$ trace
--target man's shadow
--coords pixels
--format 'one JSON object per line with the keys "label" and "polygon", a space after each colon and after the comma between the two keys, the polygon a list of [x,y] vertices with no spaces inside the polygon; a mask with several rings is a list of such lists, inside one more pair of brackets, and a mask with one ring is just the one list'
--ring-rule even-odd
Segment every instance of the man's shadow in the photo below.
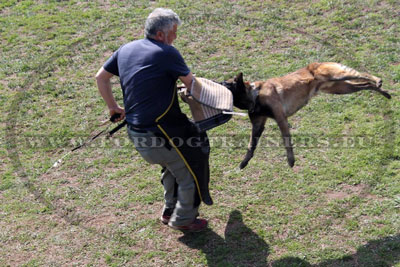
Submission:
{"label": "man's shadow", "polygon": [[209,228],[206,232],[196,233],[187,233],[178,240],[191,248],[201,250],[206,256],[208,266],[221,266],[225,267],[232,266],[258,266],[289,267],[294,266],[301,267],[346,266],[350,267],[355,266],[369,266],[373,267],[382,266],[393,266],[400,262],[400,235],[370,241],[365,245],[358,248],[355,254],[336,259],[327,260],[317,264],[311,264],[305,260],[295,257],[284,257],[278,260],[272,262],[268,262],[267,258],[269,254],[269,245],[261,238],[243,223],[242,216],[239,211],[234,210],[230,215],[225,231],[225,240]]}
{"label": "man's shadow", "polygon": [[231,266],[267,266],[267,257],[269,253],[269,247],[267,243],[243,223],[242,215],[239,211],[235,210],[231,212],[225,231],[225,240],[209,228],[206,232],[196,233],[189,233],[179,238],[179,241],[191,248],[200,250],[206,255],[208,266],[222,266],[226,267]]}

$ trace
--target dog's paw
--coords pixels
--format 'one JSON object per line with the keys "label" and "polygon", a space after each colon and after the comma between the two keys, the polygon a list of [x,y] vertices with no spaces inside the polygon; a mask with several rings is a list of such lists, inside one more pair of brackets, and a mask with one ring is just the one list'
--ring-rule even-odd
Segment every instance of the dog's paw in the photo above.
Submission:
{"label": "dog's paw", "polygon": [[382,95],[388,99],[391,99],[391,95],[388,93],[382,90],[383,91],[379,91]]}
{"label": "dog's paw", "polygon": [[288,158],[288,163],[291,168],[293,168],[295,161],[295,159],[293,158]]}
{"label": "dog's paw", "polygon": [[242,161],[239,166],[240,169],[243,169],[247,166],[248,162],[249,161]]}

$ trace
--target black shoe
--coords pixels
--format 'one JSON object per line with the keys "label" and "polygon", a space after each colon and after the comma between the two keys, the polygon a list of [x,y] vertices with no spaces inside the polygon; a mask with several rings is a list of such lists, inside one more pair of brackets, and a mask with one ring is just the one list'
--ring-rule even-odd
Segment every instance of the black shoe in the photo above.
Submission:
{"label": "black shoe", "polygon": [[186,232],[198,232],[202,231],[206,229],[208,224],[207,220],[203,219],[195,219],[193,222],[187,225],[183,226],[174,226],[169,223],[168,226],[176,230],[178,230]]}
{"label": "black shoe", "polygon": [[174,210],[173,208],[168,208],[164,210],[160,218],[160,219],[163,224],[168,224],[169,221],[171,217]]}

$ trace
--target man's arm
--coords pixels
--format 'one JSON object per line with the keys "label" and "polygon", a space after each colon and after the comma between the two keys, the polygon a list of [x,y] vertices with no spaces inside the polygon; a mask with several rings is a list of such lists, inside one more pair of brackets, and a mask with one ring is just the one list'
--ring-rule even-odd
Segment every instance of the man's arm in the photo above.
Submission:
{"label": "man's arm", "polygon": [[124,119],[125,117],[125,110],[119,106],[115,100],[115,99],[112,92],[111,82],[110,80],[113,75],[113,74],[107,71],[102,67],[101,67],[97,73],[96,76],[96,80],[98,89],[100,93],[107,105],[109,109],[110,115],[111,116],[118,113],[122,115],[121,116],[114,121],[119,121]]}
{"label": "man's arm", "polygon": [[190,90],[191,88],[192,81],[194,76],[193,75],[191,71],[188,75],[184,76],[179,76],[179,78],[184,84],[187,89]]}

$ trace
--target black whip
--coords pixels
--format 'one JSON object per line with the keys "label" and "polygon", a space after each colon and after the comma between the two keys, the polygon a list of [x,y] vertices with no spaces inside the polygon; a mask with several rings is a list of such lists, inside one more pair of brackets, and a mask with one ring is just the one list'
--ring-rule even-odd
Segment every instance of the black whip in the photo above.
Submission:
{"label": "black whip", "polygon": [[[55,162],[45,173],[46,173],[52,168],[58,167],[62,162],[62,160],[66,157],[71,153],[85,146],[90,143],[103,134],[108,130],[106,128],[98,133],[81,144],[75,147],[68,152]],[[114,134],[127,124],[126,120],[123,121],[123,122],[118,125],[108,132],[107,137],[108,138],[112,137],[113,135]],[[113,122],[120,117],[121,114],[117,113],[112,116],[109,120],[109,121]]]}

